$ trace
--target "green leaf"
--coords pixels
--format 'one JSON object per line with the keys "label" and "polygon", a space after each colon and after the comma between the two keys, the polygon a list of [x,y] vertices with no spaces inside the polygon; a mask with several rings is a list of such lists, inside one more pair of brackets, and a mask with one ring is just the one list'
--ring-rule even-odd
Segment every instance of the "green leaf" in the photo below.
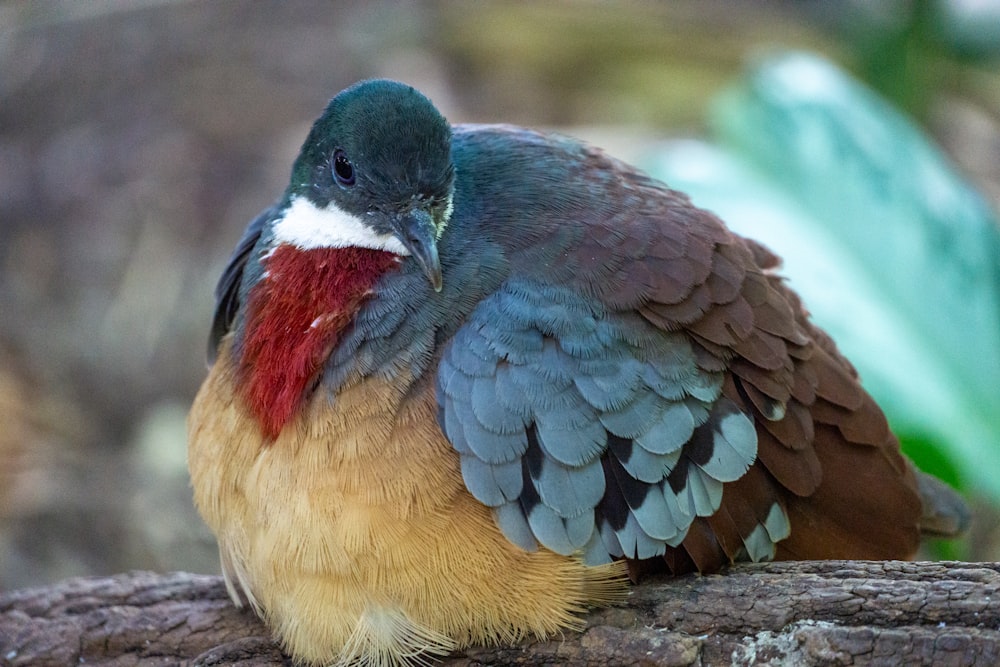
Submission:
{"label": "green leaf", "polygon": [[766,243],[785,259],[784,271],[819,325],[826,329],[859,370],[865,385],[885,410],[896,432],[903,438],[937,442],[963,478],[1000,501],[1000,237],[996,219],[982,199],[913,124],[870,91],[827,62],[813,55],[794,53],[772,57],[755,68],[742,83],[720,96],[711,121],[721,146],[689,142],[674,143],[651,159],[650,172],[689,194],[697,205],[713,210],[736,231]]}

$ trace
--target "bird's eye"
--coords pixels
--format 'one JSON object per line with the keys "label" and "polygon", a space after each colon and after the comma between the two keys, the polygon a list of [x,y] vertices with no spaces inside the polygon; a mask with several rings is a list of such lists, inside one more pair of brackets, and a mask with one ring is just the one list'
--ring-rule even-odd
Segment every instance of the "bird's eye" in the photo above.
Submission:
{"label": "bird's eye", "polygon": [[333,161],[333,173],[338,183],[343,186],[352,186],[355,182],[355,175],[353,166],[343,150],[337,149],[334,154]]}

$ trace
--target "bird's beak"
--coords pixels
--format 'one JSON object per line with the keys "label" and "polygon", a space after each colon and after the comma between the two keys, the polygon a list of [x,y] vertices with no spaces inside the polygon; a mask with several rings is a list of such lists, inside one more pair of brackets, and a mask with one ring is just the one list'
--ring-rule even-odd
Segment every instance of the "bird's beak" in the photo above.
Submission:
{"label": "bird's beak", "polygon": [[436,243],[437,229],[431,214],[427,211],[422,209],[414,209],[395,217],[392,222],[396,235],[418,263],[436,292],[440,292],[443,284],[441,267]]}

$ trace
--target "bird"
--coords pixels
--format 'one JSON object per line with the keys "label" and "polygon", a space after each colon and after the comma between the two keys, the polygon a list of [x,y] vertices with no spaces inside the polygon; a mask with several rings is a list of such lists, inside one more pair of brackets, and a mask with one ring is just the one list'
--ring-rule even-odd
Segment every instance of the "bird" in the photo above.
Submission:
{"label": "bird", "polygon": [[407,84],[374,78],[337,93],[307,134],[284,193],[247,227],[218,283],[209,346],[209,371],[189,412],[188,460],[195,504],[217,539],[226,588],[237,606],[248,606],[263,618],[285,651],[302,664],[410,665],[474,644],[506,644],[581,628],[587,608],[622,603],[632,582],[652,572],[714,572],[735,562],[780,559],[912,559],[923,534],[954,535],[968,522],[958,494],[905,459],[883,413],[830,337],[817,327],[780,273],[780,259],[764,245],[738,235],[683,194],[584,141],[511,125],[450,124],[427,97]]}

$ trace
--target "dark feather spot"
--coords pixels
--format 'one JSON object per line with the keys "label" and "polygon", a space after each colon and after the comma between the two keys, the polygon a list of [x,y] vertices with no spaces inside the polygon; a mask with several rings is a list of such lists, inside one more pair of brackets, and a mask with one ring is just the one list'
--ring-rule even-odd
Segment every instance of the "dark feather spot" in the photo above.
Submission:
{"label": "dark feather spot", "polygon": [[598,506],[598,512],[608,523],[613,530],[618,531],[625,527],[629,513],[629,509],[625,499],[616,481],[617,477],[612,466],[619,465],[613,457],[605,456],[601,459],[607,484],[605,494]]}
{"label": "dark feather spot", "polygon": [[542,502],[534,485],[534,480],[540,476],[542,467],[544,463],[544,455],[538,442],[535,425],[531,424],[526,431],[528,443],[528,447],[521,459],[523,484],[520,501],[525,517],[529,516],[534,507]]}
{"label": "dark feather spot", "polygon": [[687,484],[688,468],[690,463],[690,459],[686,455],[682,455],[675,466],[666,479],[674,495],[678,495],[683,491]]}
{"label": "dark feather spot", "polygon": [[631,439],[623,438],[608,432],[607,437],[607,442],[608,448],[622,464],[626,463],[630,458],[632,454],[633,442]]}

